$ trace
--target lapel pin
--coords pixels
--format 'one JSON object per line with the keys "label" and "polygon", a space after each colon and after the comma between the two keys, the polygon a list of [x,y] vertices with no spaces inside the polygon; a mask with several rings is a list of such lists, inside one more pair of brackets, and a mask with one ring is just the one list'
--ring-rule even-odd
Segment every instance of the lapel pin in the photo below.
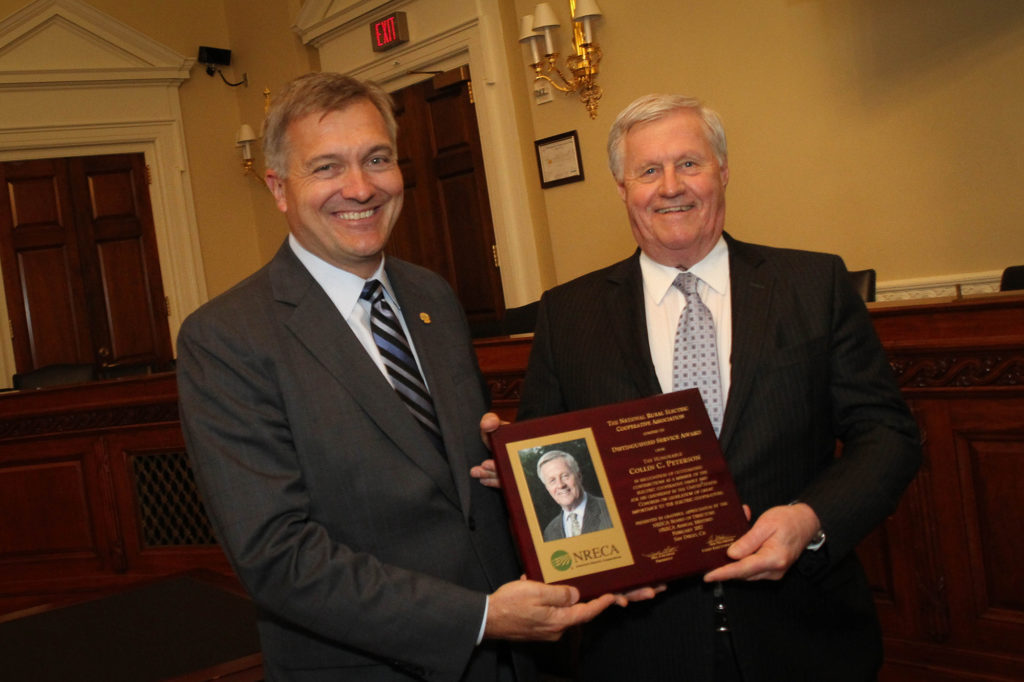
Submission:
{"label": "lapel pin", "polygon": [[431,319],[429,315],[425,312],[420,312],[419,315],[420,320],[425,324],[431,324]]}

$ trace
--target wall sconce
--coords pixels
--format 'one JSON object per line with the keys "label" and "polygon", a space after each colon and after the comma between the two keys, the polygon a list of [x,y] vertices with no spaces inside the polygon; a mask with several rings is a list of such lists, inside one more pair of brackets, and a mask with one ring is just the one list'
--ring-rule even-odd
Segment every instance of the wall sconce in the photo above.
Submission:
{"label": "wall sconce", "polygon": [[[252,150],[252,143],[256,142],[259,138],[250,125],[243,123],[238,130],[236,134],[235,145],[241,149],[243,175],[250,175],[262,184],[264,180],[254,168],[254,160]],[[269,88],[264,88],[263,92],[264,104],[264,117],[267,115],[271,101],[271,92]],[[260,137],[263,135],[263,129],[261,125]]]}
{"label": "wall sconce", "polygon": [[250,125],[242,123],[236,135],[236,146],[241,147],[243,175],[251,175],[258,181],[262,182],[262,180],[254,169],[254,164],[251,144],[257,140],[257,137]]}
{"label": "wall sconce", "polygon": [[[536,80],[546,80],[556,89],[565,93],[576,93],[585,105],[592,119],[596,119],[598,102],[604,92],[596,82],[602,51],[593,38],[593,20],[602,16],[596,0],[569,0],[570,11],[573,21],[573,45],[575,53],[566,58],[566,64],[573,77],[567,78],[557,66],[558,54],[555,48],[554,32],[560,25],[550,4],[546,2],[537,4],[532,15],[521,17],[521,33],[519,41],[529,46],[532,60],[530,66],[535,70]],[[543,41],[545,53],[541,56],[539,50]],[[551,77],[552,72],[557,76],[561,84]]]}

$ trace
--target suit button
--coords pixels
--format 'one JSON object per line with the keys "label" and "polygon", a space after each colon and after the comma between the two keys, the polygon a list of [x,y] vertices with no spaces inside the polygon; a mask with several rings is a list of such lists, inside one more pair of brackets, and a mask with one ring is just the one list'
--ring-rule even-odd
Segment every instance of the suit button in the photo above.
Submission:
{"label": "suit button", "polygon": [[475,531],[476,529],[476,525],[475,518],[471,516],[468,519],[467,523],[468,527],[471,531]]}

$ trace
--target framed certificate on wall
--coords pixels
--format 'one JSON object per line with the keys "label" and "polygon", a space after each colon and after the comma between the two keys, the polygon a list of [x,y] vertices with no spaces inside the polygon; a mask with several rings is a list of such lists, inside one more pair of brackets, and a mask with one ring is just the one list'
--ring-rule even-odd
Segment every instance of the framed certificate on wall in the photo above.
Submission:
{"label": "framed certificate on wall", "polygon": [[576,130],[534,141],[542,188],[548,188],[564,184],[583,180],[584,176],[577,131]]}

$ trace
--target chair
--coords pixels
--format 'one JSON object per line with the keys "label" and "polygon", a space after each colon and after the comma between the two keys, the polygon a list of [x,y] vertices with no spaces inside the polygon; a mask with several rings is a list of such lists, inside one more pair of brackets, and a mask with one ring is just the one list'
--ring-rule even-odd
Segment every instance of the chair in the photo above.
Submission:
{"label": "chair", "polygon": [[97,379],[96,367],[91,364],[58,363],[45,366],[23,373],[13,375],[12,380],[14,389],[21,390],[91,382]]}
{"label": "chair", "polygon": [[510,308],[506,309],[502,321],[503,333],[507,335],[526,333],[533,333],[535,326],[539,302],[535,301],[520,307]]}
{"label": "chair", "polygon": [[498,320],[493,319],[469,321],[471,335],[473,339],[488,338],[518,334],[532,333],[534,330],[539,302],[536,301],[519,307],[505,309],[502,318]]}
{"label": "chair", "polygon": [[1010,266],[1005,268],[1002,274],[1000,285],[1000,291],[1020,290],[1024,289],[1024,265]]}
{"label": "chair", "polygon": [[855,288],[865,302],[871,302],[875,301],[876,291],[876,271],[873,269],[866,269],[862,270],[852,271],[848,273]]}

